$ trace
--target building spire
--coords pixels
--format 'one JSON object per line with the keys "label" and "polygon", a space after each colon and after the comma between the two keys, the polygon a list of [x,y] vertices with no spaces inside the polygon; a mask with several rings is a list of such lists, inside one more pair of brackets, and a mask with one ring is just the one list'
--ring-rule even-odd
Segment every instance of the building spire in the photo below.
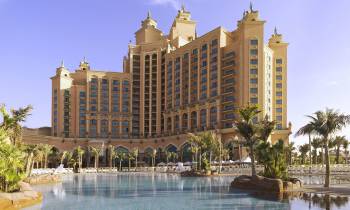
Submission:
{"label": "building spire", "polygon": [[62,59],[61,61],[60,68],[64,68],[65,67],[64,64],[64,60]]}
{"label": "building spire", "polygon": [[182,12],[185,12],[185,8],[184,3],[182,3],[181,8]]}
{"label": "building spire", "polygon": [[250,12],[253,12],[253,5],[251,1],[250,4]]}
{"label": "building spire", "polygon": [[151,14],[150,10],[148,10],[147,17],[147,19],[150,19],[151,18]]}
{"label": "building spire", "polygon": [[274,31],[274,35],[278,35],[277,28],[275,25]]}

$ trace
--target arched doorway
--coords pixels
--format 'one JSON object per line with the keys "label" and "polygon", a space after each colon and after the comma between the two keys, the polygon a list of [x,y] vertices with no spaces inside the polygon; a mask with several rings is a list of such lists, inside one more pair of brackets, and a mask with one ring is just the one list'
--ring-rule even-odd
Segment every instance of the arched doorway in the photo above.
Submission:
{"label": "arched doorway", "polygon": [[181,152],[180,156],[181,154],[180,160],[183,162],[193,161],[192,160],[191,145],[188,142],[184,143],[181,147]]}

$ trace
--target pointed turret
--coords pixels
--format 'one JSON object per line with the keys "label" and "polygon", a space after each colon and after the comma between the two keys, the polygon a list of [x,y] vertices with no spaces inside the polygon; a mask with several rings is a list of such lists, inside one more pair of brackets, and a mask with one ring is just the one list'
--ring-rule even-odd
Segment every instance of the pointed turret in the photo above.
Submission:
{"label": "pointed turret", "polygon": [[64,76],[68,76],[69,74],[69,72],[67,68],[66,67],[65,69],[64,62],[62,59],[59,67],[57,67],[56,71],[56,75]]}
{"label": "pointed turret", "polygon": [[84,56],[82,61],[81,61],[79,65],[79,69],[85,71],[90,70],[90,65],[87,61],[85,56]]}
{"label": "pointed turret", "polygon": [[242,19],[239,21],[238,22],[238,27],[242,22],[253,21],[262,21],[259,18],[259,13],[258,11],[253,9],[253,5],[251,1],[250,3],[248,12],[244,10]]}
{"label": "pointed turret", "polygon": [[155,28],[157,27],[157,22],[151,17],[151,13],[152,12],[148,11],[146,19],[143,21],[142,22],[142,27],[144,27],[151,26]]}
{"label": "pointed turret", "polygon": [[274,28],[274,32],[269,40],[269,45],[280,44],[282,43],[287,44],[283,41],[283,37],[282,34],[279,34],[276,27]]}
{"label": "pointed turret", "polygon": [[182,5],[180,10],[178,10],[178,13],[174,21],[170,30],[169,37],[168,37],[172,44],[174,46],[177,48],[195,39],[196,37],[196,22],[192,20],[191,19],[191,14],[188,10],[187,12],[184,5]]}

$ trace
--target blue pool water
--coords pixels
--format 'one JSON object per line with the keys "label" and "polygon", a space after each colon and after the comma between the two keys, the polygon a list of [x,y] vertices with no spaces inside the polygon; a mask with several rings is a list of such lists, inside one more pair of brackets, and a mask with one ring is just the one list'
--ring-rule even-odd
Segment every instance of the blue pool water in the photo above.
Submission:
{"label": "blue pool water", "polygon": [[[233,178],[228,176],[204,178],[186,178],[173,174],[144,174],[140,173],[132,174],[124,173],[126,174],[103,174],[69,175],[65,176],[61,184],[35,186],[34,188],[44,194],[44,200],[42,205],[29,208],[31,210],[37,209],[50,210],[60,209],[67,210],[86,210],[90,209],[97,210],[119,209],[126,210],[167,210],[196,209],[200,210],[213,209],[257,209],[261,210],[268,209],[322,209],[326,208],[327,202],[317,202],[324,200],[321,195],[303,194],[293,198],[283,198],[269,194],[259,195],[238,191],[234,191],[230,190],[229,186]],[[350,206],[347,198],[327,197],[328,205],[332,209],[350,209]]]}

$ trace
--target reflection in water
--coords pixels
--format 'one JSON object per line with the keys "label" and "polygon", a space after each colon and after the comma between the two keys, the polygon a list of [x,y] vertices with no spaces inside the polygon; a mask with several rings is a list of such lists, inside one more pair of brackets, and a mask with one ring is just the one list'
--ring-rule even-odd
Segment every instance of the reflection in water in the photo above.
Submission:
{"label": "reflection in water", "polygon": [[262,199],[273,201],[285,202],[289,202],[295,200],[301,200],[305,202],[305,204],[307,204],[309,209],[313,209],[315,207],[319,207],[323,209],[334,209],[335,207],[338,209],[347,205],[348,205],[349,199],[348,197],[342,196],[335,196],[327,194],[308,193],[300,192],[293,192],[275,193],[253,192],[250,195],[257,198]]}
{"label": "reflection in water", "polygon": [[[303,209],[307,208],[309,204],[306,200],[307,196],[302,193],[297,194],[278,194],[280,195],[252,193],[230,190],[230,183],[234,178],[229,176],[221,177],[208,177],[202,178],[180,177],[175,174],[166,174],[120,173],[118,174],[101,174],[69,175],[64,177],[62,184],[46,186],[39,186],[35,189],[42,191],[44,195],[44,201],[42,209],[72,209],[76,210],[99,209],[167,209],[165,210],[180,209],[291,209],[295,201],[302,202]],[[329,196],[329,206],[335,206],[331,208],[338,208],[342,206],[350,207],[347,199],[334,197]],[[322,196],[318,195],[310,194],[310,201],[314,207],[318,201],[320,207],[327,206],[327,199],[321,204]]]}
{"label": "reflection in water", "polygon": [[311,193],[303,193],[302,197],[302,201],[303,200],[308,203],[310,207],[313,206],[317,206],[321,208],[328,209],[334,208],[335,207],[339,208],[347,205],[349,200],[349,198],[347,197],[338,196],[334,196],[326,194],[321,194],[323,195]]}

